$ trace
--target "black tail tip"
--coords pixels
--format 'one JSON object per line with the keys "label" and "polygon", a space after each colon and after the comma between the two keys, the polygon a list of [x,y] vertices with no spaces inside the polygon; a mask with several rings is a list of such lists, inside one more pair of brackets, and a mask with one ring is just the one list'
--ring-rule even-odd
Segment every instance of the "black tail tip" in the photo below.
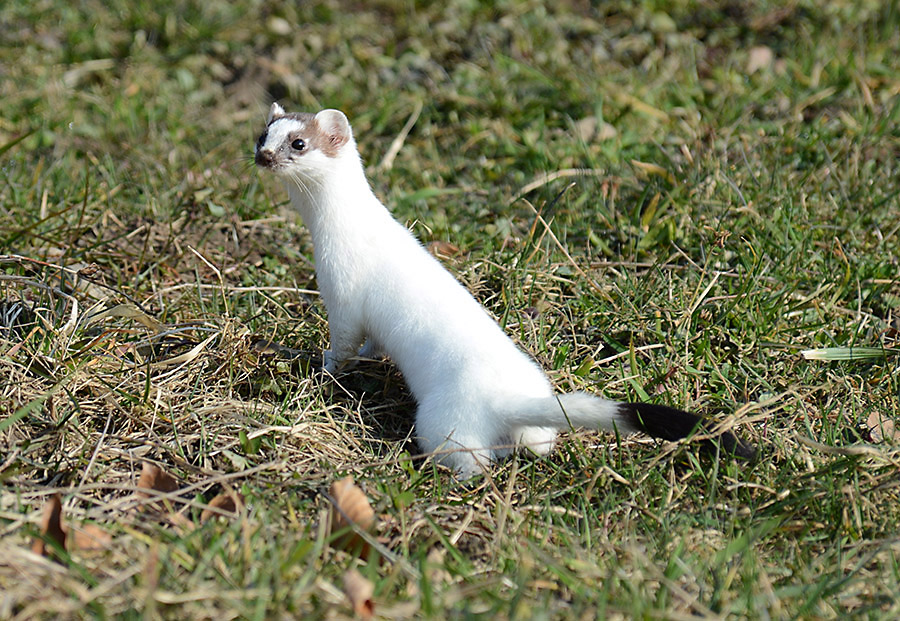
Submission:
{"label": "black tail tip", "polygon": [[[709,420],[688,412],[667,406],[643,403],[626,403],[621,405],[623,415],[633,427],[651,436],[672,441],[690,437],[692,434],[714,432]],[[748,461],[756,460],[757,451],[753,445],[743,441],[730,432],[725,431],[712,438],[704,440],[702,444],[707,450],[714,450],[718,447],[735,457]]]}

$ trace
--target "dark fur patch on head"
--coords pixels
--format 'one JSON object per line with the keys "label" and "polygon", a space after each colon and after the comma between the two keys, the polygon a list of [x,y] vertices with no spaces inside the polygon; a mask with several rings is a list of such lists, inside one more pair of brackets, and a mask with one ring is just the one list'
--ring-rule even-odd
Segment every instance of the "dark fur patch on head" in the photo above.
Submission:
{"label": "dark fur patch on head", "polygon": [[324,110],[315,115],[315,122],[319,130],[322,141],[318,146],[328,157],[335,157],[343,145],[350,141],[351,135],[351,129],[348,121],[345,115],[339,111],[335,110]]}
{"label": "dark fur patch on head", "polygon": [[342,146],[348,142],[350,137],[348,133],[336,128],[323,127],[316,115],[311,113],[284,113],[273,118],[267,128],[276,123],[285,119],[299,122],[303,127],[290,133],[286,142],[288,144],[298,138],[305,141],[309,150],[318,150],[328,157],[336,157]]}

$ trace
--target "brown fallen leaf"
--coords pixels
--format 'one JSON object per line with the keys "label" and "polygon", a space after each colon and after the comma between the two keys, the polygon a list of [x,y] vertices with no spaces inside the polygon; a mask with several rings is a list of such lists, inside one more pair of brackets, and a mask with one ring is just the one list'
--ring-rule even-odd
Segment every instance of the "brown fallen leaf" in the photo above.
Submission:
{"label": "brown fallen leaf", "polygon": [[64,551],[66,547],[66,530],[62,523],[62,511],[61,500],[59,494],[54,494],[47,502],[44,506],[40,531],[41,537],[36,538],[32,546],[32,551],[36,554],[44,556],[56,556],[56,550],[51,546],[47,546],[47,540],[55,540]]}
{"label": "brown fallen leaf", "polygon": [[202,511],[199,522],[204,523],[209,519],[213,517],[230,517],[228,516],[223,516],[221,512],[227,512],[235,514],[244,507],[244,498],[240,493],[231,491],[218,494],[209,502],[207,507]]}
{"label": "brown fallen leaf", "polygon": [[[177,491],[180,487],[176,479],[159,467],[149,462],[144,462],[141,474],[137,483],[138,490],[136,494],[140,498],[150,499],[162,494],[166,494]],[[166,498],[158,498],[151,503],[142,504],[139,508],[157,516],[163,521],[169,523],[183,532],[189,532],[195,528],[194,523],[182,513],[174,511],[172,502]],[[187,506],[183,506],[182,510],[187,510]]]}
{"label": "brown fallen leaf", "polygon": [[151,490],[161,493],[168,493],[176,491],[179,487],[178,483],[174,478],[159,467],[149,462],[143,462],[142,471],[137,483],[137,487],[139,488],[138,495],[143,498],[149,498],[157,495],[139,490]]}
{"label": "brown fallen leaf", "polygon": [[70,536],[70,544],[72,548],[81,551],[93,551],[102,550],[108,548],[112,542],[112,536],[106,531],[97,525],[90,523],[86,523],[79,526],[74,526],[68,529]]}
{"label": "brown fallen leaf", "polygon": [[[364,493],[353,481],[351,475],[331,484],[330,494],[335,506],[332,509],[331,534],[344,530],[353,523],[362,530],[371,531],[375,522],[375,516],[374,511]],[[332,543],[333,548],[346,550],[364,559],[368,558],[371,546],[355,532],[349,532]]]}
{"label": "brown fallen leaf", "polygon": [[877,442],[885,442],[892,443],[900,441],[900,429],[896,429],[895,420],[884,417],[882,413],[874,410],[867,419],[866,424],[872,441]]}
{"label": "brown fallen leaf", "polygon": [[446,241],[435,240],[428,243],[426,247],[429,253],[437,258],[448,259],[458,255],[460,251],[458,247],[451,243]]}
{"label": "brown fallen leaf", "polygon": [[374,585],[364,577],[355,569],[350,569],[344,575],[343,579],[344,591],[354,611],[360,618],[367,619],[371,619],[374,615],[374,602],[372,598],[374,593]]}
{"label": "brown fallen leaf", "polygon": [[[148,315],[133,304],[120,304],[86,317],[85,327],[92,324],[99,322],[109,317],[117,317],[133,319],[148,328],[156,332],[163,331],[163,325],[154,318]],[[89,276],[98,268],[94,263],[79,270],[79,275],[85,276]]]}

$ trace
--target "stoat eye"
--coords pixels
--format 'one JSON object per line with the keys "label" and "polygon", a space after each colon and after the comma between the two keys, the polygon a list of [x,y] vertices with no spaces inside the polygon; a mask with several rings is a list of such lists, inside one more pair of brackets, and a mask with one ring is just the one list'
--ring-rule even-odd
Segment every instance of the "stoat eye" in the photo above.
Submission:
{"label": "stoat eye", "polygon": [[292,148],[298,151],[302,151],[306,148],[306,144],[304,140],[300,139],[295,139],[291,144]]}
{"label": "stoat eye", "polygon": [[264,131],[259,137],[257,141],[257,147],[260,148],[264,145],[267,138],[267,131]]}

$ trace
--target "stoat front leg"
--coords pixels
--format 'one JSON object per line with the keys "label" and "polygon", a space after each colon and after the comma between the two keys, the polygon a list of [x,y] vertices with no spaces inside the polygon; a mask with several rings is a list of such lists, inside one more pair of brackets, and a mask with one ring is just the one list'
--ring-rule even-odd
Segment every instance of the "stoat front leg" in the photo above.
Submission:
{"label": "stoat front leg", "polygon": [[[354,355],[359,358],[377,360],[386,356],[380,346],[372,339],[368,338],[358,352],[339,360],[333,355],[334,347],[332,343],[332,348],[323,352],[324,358],[323,369],[333,374],[340,368],[346,368],[348,364],[347,359]],[[355,360],[350,362],[355,364]]]}
{"label": "stoat front leg", "polygon": [[342,367],[347,360],[355,356],[364,338],[363,330],[359,327],[330,318],[329,322],[330,340],[330,349],[323,352],[323,369],[332,374]]}

